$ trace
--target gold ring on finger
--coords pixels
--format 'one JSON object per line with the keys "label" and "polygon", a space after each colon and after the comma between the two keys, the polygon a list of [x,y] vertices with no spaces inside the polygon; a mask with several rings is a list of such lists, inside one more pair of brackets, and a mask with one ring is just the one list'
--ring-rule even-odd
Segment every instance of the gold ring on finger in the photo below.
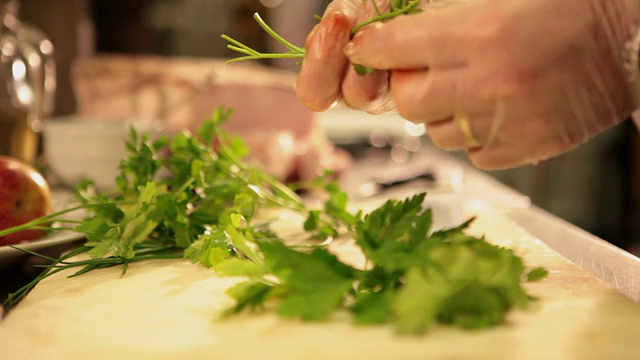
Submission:
{"label": "gold ring on finger", "polygon": [[465,139],[467,148],[473,148],[481,146],[481,144],[473,133],[470,123],[469,118],[465,116],[460,116],[455,118]]}

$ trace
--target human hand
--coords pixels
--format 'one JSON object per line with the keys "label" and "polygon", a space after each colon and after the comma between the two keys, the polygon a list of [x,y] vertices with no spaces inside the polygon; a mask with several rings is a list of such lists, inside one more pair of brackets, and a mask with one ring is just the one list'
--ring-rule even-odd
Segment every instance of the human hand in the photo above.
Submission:
{"label": "human hand", "polygon": [[633,0],[548,0],[528,1],[496,0],[454,2],[410,16],[403,16],[365,28],[344,48],[350,61],[378,69],[392,70],[391,91],[400,115],[412,121],[426,123],[427,133],[436,145],[446,150],[467,149],[471,161],[480,168],[503,168],[538,162],[574,148],[599,132],[624,120],[639,103],[639,83],[637,75],[631,80],[626,77],[638,71],[626,73],[624,67],[625,42],[632,38],[634,26],[640,23],[640,3]]}
{"label": "human hand", "polygon": [[[359,23],[377,14],[371,1],[355,0],[334,0],[327,8],[322,20],[309,34],[305,45],[306,55],[299,73],[296,88],[297,95],[305,106],[315,111],[324,111],[338,101],[349,107],[366,111],[372,113],[379,113],[393,110],[394,106],[389,95],[389,71],[376,71],[366,76],[358,76],[344,53],[344,47],[350,41],[352,29]],[[384,13],[390,9],[388,0],[376,0],[377,8]]]}

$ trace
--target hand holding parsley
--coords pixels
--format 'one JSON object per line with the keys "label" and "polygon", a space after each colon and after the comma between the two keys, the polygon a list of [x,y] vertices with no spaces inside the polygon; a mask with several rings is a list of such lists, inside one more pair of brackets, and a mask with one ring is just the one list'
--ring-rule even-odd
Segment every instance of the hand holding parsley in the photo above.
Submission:
{"label": "hand holding parsley", "polygon": [[[426,124],[428,135],[436,146],[448,151],[466,150],[473,165],[485,169],[502,169],[537,163],[570,151],[603,131],[626,120],[640,104],[640,75],[638,55],[640,44],[640,2],[631,0],[544,0],[532,1],[489,0],[485,1],[431,1],[419,14],[399,17],[362,29],[346,44],[341,29],[347,26],[338,21],[308,38],[308,53],[318,54],[316,59],[303,65],[298,84],[298,96],[311,109],[325,109],[332,99],[344,98],[345,103],[355,108],[367,110],[394,103],[402,117],[413,122]],[[334,62],[343,61],[342,48],[349,62],[391,72],[389,85],[382,79],[364,84],[354,80],[350,72],[342,73]],[[344,10],[339,18],[348,19],[353,10]],[[387,102],[389,89],[393,102]],[[346,5],[352,1],[333,2]]]}
{"label": "hand holding parsley", "polygon": [[394,110],[395,106],[389,94],[390,73],[363,67],[362,65],[351,66],[351,62],[344,53],[344,48],[359,31],[367,26],[401,15],[410,14],[419,11],[418,5],[422,1],[384,1],[336,0],[330,4],[320,22],[307,37],[306,45],[307,53],[298,76],[296,91],[301,103],[315,111],[323,111],[339,101],[352,108],[375,114]]}
{"label": "hand holding parsley", "polygon": [[244,55],[228,61],[233,62],[256,59],[281,58],[301,59],[302,66],[296,89],[299,97],[303,104],[315,111],[325,110],[337,101],[344,101],[349,107],[365,110],[372,113],[379,113],[392,110],[394,106],[387,94],[388,90],[389,74],[384,71],[376,71],[372,68],[366,67],[356,63],[350,64],[343,51],[344,46],[362,29],[370,25],[397,17],[420,12],[420,0],[337,0],[330,3],[323,16],[308,36],[305,47],[298,47],[284,39],[266,24],[257,13],[253,16],[265,32],[283,45],[288,51],[280,53],[261,53],[224,34],[222,38],[229,42],[228,48]]}

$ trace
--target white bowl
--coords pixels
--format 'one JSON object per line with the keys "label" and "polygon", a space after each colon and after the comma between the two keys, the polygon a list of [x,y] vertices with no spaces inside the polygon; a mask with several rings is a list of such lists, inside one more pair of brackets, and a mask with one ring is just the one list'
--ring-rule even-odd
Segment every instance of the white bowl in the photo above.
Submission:
{"label": "white bowl", "polygon": [[147,131],[150,126],[141,126],[149,123],[124,119],[95,119],[76,116],[68,116],[48,119],[44,122],[43,133],[44,154],[54,178],[63,186],[73,187],[81,180],[87,179],[93,181],[98,189],[103,190],[114,189],[120,161],[126,156],[125,143],[128,136],[130,126]]}

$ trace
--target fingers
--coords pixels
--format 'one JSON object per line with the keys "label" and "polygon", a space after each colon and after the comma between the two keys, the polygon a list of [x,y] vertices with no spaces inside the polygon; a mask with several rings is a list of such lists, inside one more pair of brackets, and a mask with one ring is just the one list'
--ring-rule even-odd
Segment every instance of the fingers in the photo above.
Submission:
{"label": "fingers", "polygon": [[426,133],[435,145],[444,150],[448,151],[479,148],[488,144],[491,136],[493,123],[493,118],[489,117],[476,117],[472,118],[466,117],[457,117],[426,124]]}
{"label": "fingers", "polygon": [[390,8],[387,0],[377,0],[375,7],[371,2],[358,0],[333,1],[326,10],[324,18],[314,29],[308,37],[306,44],[307,54],[303,62],[296,86],[296,92],[303,105],[315,111],[324,111],[339,101],[349,107],[375,114],[394,110],[395,106],[389,93],[389,73],[382,71],[376,71],[365,76],[357,75],[343,51],[350,38],[351,30],[355,24],[365,20],[374,15],[378,11],[386,11]]}
{"label": "fingers", "polygon": [[489,170],[496,170],[510,168],[528,164],[534,164],[567,151],[574,146],[572,141],[562,141],[557,138],[562,131],[552,125],[561,123],[561,117],[540,114],[533,111],[526,110],[522,111],[520,106],[512,106],[506,107],[498,103],[493,114],[489,116],[459,117],[437,122],[426,124],[426,132],[436,146],[446,150],[465,150],[470,161],[478,168]]}
{"label": "fingers", "polygon": [[332,1],[327,7],[324,13],[324,17],[325,16],[336,13],[340,13],[355,19],[361,13],[362,3],[360,0],[338,0],[336,1]]}
{"label": "fingers", "polygon": [[323,111],[332,106],[336,101],[341,100],[349,107],[373,113],[385,111],[390,108],[388,95],[389,83],[389,74],[380,70],[364,76],[356,74],[343,52],[344,45],[349,41],[351,29],[357,18],[353,18],[342,13],[329,13],[314,29],[310,34],[306,43],[306,55],[297,79],[296,92],[301,102],[308,108],[315,111]]}
{"label": "fingers", "polygon": [[465,40],[470,33],[474,33],[469,27],[473,22],[468,19],[474,16],[470,6],[466,3],[456,3],[446,7],[430,10],[419,14],[407,16],[400,16],[383,23],[378,23],[365,27],[355,35],[345,48],[345,53],[352,62],[378,69],[408,69],[425,68],[428,64],[430,68],[457,66],[464,62],[466,58]]}
{"label": "fingers", "polygon": [[[344,105],[353,109],[362,110],[374,114],[385,112],[395,108],[389,93],[389,73],[385,71],[375,71],[364,76],[357,74],[353,66],[348,65],[341,86],[341,101]],[[375,15],[377,9],[385,12],[389,10],[389,6],[388,1],[382,0],[376,0],[376,7],[374,7],[370,1],[363,2],[359,0],[332,2],[336,7],[355,15],[355,25]]]}
{"label": "fingers", "polygon": [[495,118],[489,117],[477,117],[466,119],[467,131],[462,124],[461,119],[455,118],[431,123],[426,125],[426,133],[435,145],[446,151],[465,150],[471,163],[478,168],[488,170],[498,170],[536,162],[545,159],[547,155],[538,153],[535,149],[530,149],[521,141],[515,141],[494,136],[497,131]]}
{"label": "fingers", "polygon": [[374,71],[373,73],[363,76],[356,73],[352,66],[349,66],[342,84],[342,90],[343,102],[350,108],[361,110],[371,113],[379,113],[385,111],[389,111],[389,102],[393,102],[389,93],[389,72],[383,71]]}
{"label": "fingers", "polygon": [[503,143],[498,146],[477,148],[468,150],[467,154],[470,161],[473,165],[480,169],[489,170],[501,170],[526,165],[534,164],[557,154],[550,155],[534,154],[536,156],[527,156],[527,153],[523,153],[521,149],[512,143]]}
{"label": "fingers", "polygon": [[488,170],[501,170],[516,167],[522,165],[526,165],[531,163],[521,157],[520,154],[510,150],[505,146],[502,150],[498,151],[495,150],[489,151],[483,148],[474,149],[467,151],[467,155],[471,163],[479,169]]}
{"label": "fingers", "polygon": [[460,75],[456,72],[443,72],[424,70],[413,70],[403,71],[399,70],[392,73],[391,85],[393,96],[396,101],[399,112],[403,118],[415,122],[427,122],[443,120],[452,117],[456,106],[455,101],[458,97],[459,88],[456,78]]}
{"label": "fingers", "polygon": [[388,0],[377,0],[375,7],[370,1],[364,2],[357,0],[339,0],[331,3],[328,7],[322,20],[314,29],[308,37],[306,43],[306,55],[299,74],[296,86],[296,92],[303,105],[315,111],[323,111],[340,101],[353,108],[375,113],[389,108],[388,86],[388,74],[381,72],[376,72],[367,76],[358,76],[352,69],[344,53],[344,47],[349,42],[351,35],[351,29],[359,22],[375,14],[376,9],[383,11],[389,9]]}
{"label": "fingers", "polygon": [[403,70],[393,71],[391,77],[391,92],[401,116],[413,122],[432,122],[450,118],[458,115],[473,116],[488,116],[494,111],[494,104],[490,90],[492,82],[486,81],[477,73],[466,67],[457,68],[440,70]]}
{"label": "fingers", "polygon": [[314,111],[322,111],[327,109],[339,98],[342,79],[349,63],[343,53],[343,49],[350,38],[350,32],[354,24],[354,19],[342,13],[331,13],[324,17],[322,21],[318,24],[310,34],[306,42],[306,55],[297,79],[296,92],[302,104]]}

